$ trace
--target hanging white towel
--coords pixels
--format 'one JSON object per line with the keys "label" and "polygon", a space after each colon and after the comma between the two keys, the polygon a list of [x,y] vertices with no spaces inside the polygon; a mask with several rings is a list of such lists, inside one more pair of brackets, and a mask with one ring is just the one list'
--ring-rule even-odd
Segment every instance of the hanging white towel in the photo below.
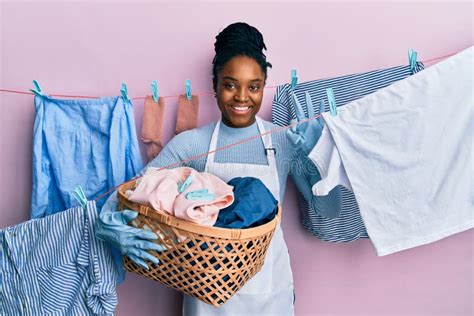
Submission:
{"label": "hanging white towel", "polygon": [[333,117],[323,112],[325,128],[321,137],[309,156],[321,172],[322,180],[313,186],[313,194],[324,195],[336,185],[343,184],[354,192],[366,228],[379,256],[390,254],[402,250],[429,243],[474,227],[474,199],[472,147],[473,142],[474,120],[472,113],[473,102],[473,46],[460,53],[414,75],[365,97],[338,108],[338,115]]}

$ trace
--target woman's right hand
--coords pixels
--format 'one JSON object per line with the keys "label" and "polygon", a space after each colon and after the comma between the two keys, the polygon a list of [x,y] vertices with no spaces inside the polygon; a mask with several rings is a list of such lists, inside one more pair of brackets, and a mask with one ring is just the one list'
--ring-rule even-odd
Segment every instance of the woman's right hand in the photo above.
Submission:
{"label": "woman's right hand", "polygon": [[291,93],[291,97],[293,101],[294,108],[296,116],[296,120],[292,120],[290,124],[294,124],[298,122],[298,124],[291,127],[286,132],[288,139],[298,153],[304,156],[308,156],[320,138],[324,126],[324,122],[321,115],[324,111],[324,103],[321,103],[319,109],[318,118],[315,113],[309,92],[306,92],[305,96],[306,98],[306,104],[308,113],[308,117],[307,117],[301,104],[294,93]]}
{"label": "woman's right hand", "polygon": [[116,248],[119,249],[122,255],[126,255],[134,262],[145,269],[149,270],[145,260],[158,264],[159,260],[147,252],[147,250],[154,250],[159,252],[167,249],[163,246],[152,242],[158,238],[156,234],[147,230],[126,225],[138,216],[138,212],[130,210],[116,211],[111,208],[104,207],[97,222],[96,233],[96,237],[107,242]]}

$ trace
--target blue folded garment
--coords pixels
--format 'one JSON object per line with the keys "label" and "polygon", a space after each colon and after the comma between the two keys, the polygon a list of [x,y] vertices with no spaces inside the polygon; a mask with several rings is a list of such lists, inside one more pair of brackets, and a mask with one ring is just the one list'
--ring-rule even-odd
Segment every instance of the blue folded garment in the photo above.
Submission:
{"label": "blue folded garment", "polygon": [[251,177],[238,177],[230,180],[228,184],[234,187],[234,203],[228,207],[220,210],[217,221],[214,226],[224,228],[249,228],[262,225],[270,221],[274,218],[277,211],[277,207],[278,203],[271,193],[261,180]]}

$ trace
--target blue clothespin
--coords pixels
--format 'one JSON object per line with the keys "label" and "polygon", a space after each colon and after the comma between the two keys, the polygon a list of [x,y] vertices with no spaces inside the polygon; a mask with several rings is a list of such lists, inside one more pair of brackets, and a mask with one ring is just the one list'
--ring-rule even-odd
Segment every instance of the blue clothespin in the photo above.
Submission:
{"label": "blue clothespin", "polygon": [[335,100],[334,93],[332,88],[327,88],[326,91],[328,101],[329,105],[329,108],[331,116],[336,116],[337,114],[336,102]]}
{"label": "blue clothespin", "polygon": [[310,93],[307,91],[306,90],[305,96],[306,102],[306,106],[308,113],[308,118],[312,118],[316,116],[316,115],[311,98]]}
{"label": "blue clothespin", "polygon": [[178,188],[178,192],[181,193],[185,191],[189,186],[191,183],[193,179],[192,175],[189,175],[184,182],[179,185]]}
{"label": "blue clothespin", "polygon": [[152,95],[154,102],[158,102],[159,97],[158,93],[158,89],[157,82],[158,81],[154,80],[151,85],[151,87]]}
{"label": "blue clothespin", "polygon": [[72,193],[73,193],[74,198],[76,199],[83,208],[86,208],[87,204],[87,199],[81,186],[77,185],[79,186],[76,186]]}
{"label": "blue clothespin", "polygon": [[322,101],[321,99],[319,109],[319,113],[317,114],[321,114],[325,112],[325,103],[323,99]]}
{"label": "blue clothespin", "polygon": [[411,71],[414,72],[416,68],[417,62],[417,52],[412,49],[409,49],[408,52],[408,56],[410,68]]}
{"label": "blue clothespin", "polygon": [[189,101],[190,100],[192,99],[191,88],[191,83],[189,79],[188,78],[185,82],[185,87],[186,97]]}
{"label": "blue clothespin", "polygon": [[190,192],[189,191],[186,195],[186,199],[191,200],[207,201],[211,201],[215,199],[215,195],[211,193],[208,192],[208,189],[199,189],[201,190],[197,190]]}
{"label": "blue clothespin", "polygon": [[294,89],[296,88],[297,82],[298,80],[297,73],[296,69],[292,69],[291,72],[291,88]]}
{"label": "blue clothespin", "polygon": [[121,96],[124,102],[129,102],[130,100],[128,94],[128,89],[126,83],[122,83],[120,91],[121,91]]}
{"label": "blue clothespin", "polygon": [[36,95],[42,97],[43,95],[41,88],[39,84],[36,80],[33,80],[33,83],[35,87],[35,89],[30,89],[30,91],[34,93]]}

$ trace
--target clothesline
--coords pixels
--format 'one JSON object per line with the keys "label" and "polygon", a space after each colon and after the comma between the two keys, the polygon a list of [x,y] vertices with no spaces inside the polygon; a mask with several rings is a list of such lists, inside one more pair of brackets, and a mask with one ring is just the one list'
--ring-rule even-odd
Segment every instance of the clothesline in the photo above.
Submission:
{"label": "clothesline", "polygon": [[[318,115],[301,120],[285,126],[278,127],[264,133],[258,133],[252,136],[234,143],[200,154],[184,159],[160,168],[158,170],[166,169],[180,165],[206,156],[210,154],[228,149],[253,140],[257,138],[286,130],[295,126],[317,118],[321,116],[319,113]],[[98,196],[93,200],[97,201],[103,198],[124,184],[135,181],[141,176],[136,176],[130,180],[122,183],[109,189],[108,191]],[[17,94],[34,95],[34,93],[28,92],[4,89],[0,89],[0,92],[15,93]],[[56,94],[51,96],[58,97],[81,98],[99,98],[101,97],[89,96],[77,96]],[[452,53],[447,55],[446,55],[423,61],[423,63],[428,63],[437,60],[446,58],[457,53]],[[213,93],[210,92],[206,93],[193,94],[195,95],[202,96],[213,95]],[[163,96],[163,98],[176,98],[180,95],[175,96]],[[133,97],[132,100],[141,99],[145,99],[145,97]],[[275,88],[278,86],[267,86],[264,88],[269,89]]]}
{"label": "clothesline", "polygon": [[[73,95],[53,94],[49,94],[49,96],[54,97],[74,98],[97,99],[102,97],[96,96]],[[8,89],[0,89],[0,92],[19,94],[28,95],[34,95],[34,93],[30,92],[21,91]],[[423,63],[427,63],[441,59],[443,59],[451,56],[457,54],[457,52],[451,53],[446,55],[422,61]],[[215,94],[212,92],[204,92],[202,93],[197,93],[192,95],[201,96],[212,96]],[[146,99],[146,95],[142,97],[131,97],[130,100],[142,100]],[[180,95],[171,95],[167,96],[159,96],[165,98],[178,98]],[[278,86],[272,85],[274,86],[265,86],[265,89],[274,89]]]}

